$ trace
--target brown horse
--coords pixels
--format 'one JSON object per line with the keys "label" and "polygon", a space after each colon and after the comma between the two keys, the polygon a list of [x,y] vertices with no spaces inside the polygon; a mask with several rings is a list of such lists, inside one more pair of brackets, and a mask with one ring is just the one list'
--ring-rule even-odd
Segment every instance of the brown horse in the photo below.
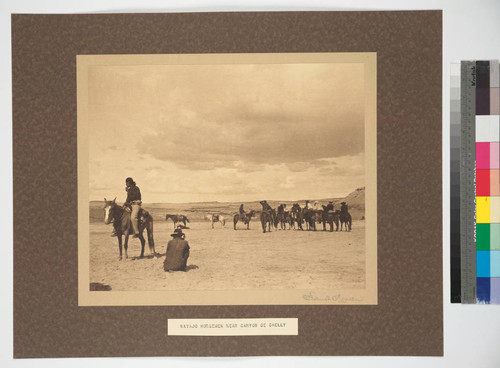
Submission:
{"label": "brown horse", "polygon": [[251,220],[252,217],[254,216],[255,212],[256,211],[252,210],[247,213],[241,214],[235,214],[233,218],[234,230],[237,230],[236,226],[238,222],[239,221],[243,222],[246,226],[247,224],[247,230],[249,230],[249,224]]}
{"label": "brown horse", "polygon": [[302,209],[298,203],[294,203],[292,207],[291,214],[291,222],[295,223],[296,222],[299,229],[302,230],[303,230],[302,224],[304,220],[303,218]]}
{"label": "brown horse", "polygon": [[[113,223],[114,230],[118,238],[120,261],[122,258],[122,236],[124,236],[124,240],[123,245],[125,254],[125,258],[128,258],[128,239],[130,234],[133,234],[131,215],[131,212],[116,204],[116,198],[112,201],[107,201],[105,197],[104,202],[104,220],[105,224]],[[153,218],[146,210],[141,209],[139,213],[139,235],[138,237],[141,243],[141,252],[140,257],[144,257],[145,241],[143,234],[145,228],[147,231],[148,243],[151,255],[152,254],[156,257],[155,247],[153,235]]]}
{"label": "brown horse", "polygon": [[326,223],[328,223],[330,227],[330,232],[333,232],[333,224],[335,223],[336,227],[335,231],[338,231],[339,225],[339,217],[340,211],[328,211],[325,205],[322,205],[323,209],[322,215],[323,231],[326,231]]}
{"label": "brown horse", "polygon": [[345,211],[343,212],[341,211],[339,216],[341,225],[341,232],[345,224],[345,230],[350,232],[351,231],[352,223],[352,218],[349,212]]}
{"label": "brown horse", "polygon": [[267,226],[269,233],[271,230],[271,226],[273,225],[276,229],[278,224],[278,220],[277,215],[275,209],[271,208],[265,199],[264,201],[259,201],[262,206],[262,210],[260,216],[261,223],[263,230],[264,234],[266,232],[266,228]]}
{"label": "brown horse", "polygon": [[302,211],[303,218],[305,221],[307,226],[307,230],[311,230],[316,231],[316,227],[317,215],[316,211],[312,209],[304,208]]}
{"label": "brown horse", "polygon": [[174,226],[174,230],[176,227],[177,223],[182,222],[185,228],[186,226],[186,222],[189,223],[189,222],[188,218],[184,215],[178,215],[166,214],[166,219],[168,222],[168,219],[172,219]]}

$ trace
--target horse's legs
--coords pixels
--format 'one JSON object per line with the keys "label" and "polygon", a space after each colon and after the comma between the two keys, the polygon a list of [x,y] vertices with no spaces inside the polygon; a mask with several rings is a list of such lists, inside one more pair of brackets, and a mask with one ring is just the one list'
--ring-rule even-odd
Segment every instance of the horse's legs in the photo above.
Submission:
{"label": "horse's legs", "polygon": [[144,254],[145,246],[145,241],[142,231],[139,235],[139,239],[141,243],[141,251],[140,258],[143,258]]}
{"label": "horse's legs", "polygon": [[128,243],[129,235],[128,231],[127,231],[124,236],[125,236],[124,241],[124,246],[125,258],[128,259]]}
{"label": "horse's legs", "polygon": [[119,260],[122,260],[122,235],[118,235],[119,252]]}

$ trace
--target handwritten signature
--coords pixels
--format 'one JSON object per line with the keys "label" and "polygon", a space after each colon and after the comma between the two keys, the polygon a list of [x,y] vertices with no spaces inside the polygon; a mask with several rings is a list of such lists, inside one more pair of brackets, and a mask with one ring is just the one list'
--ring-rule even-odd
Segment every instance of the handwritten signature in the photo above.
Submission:
{"label": "handwritten signature", "polygon": [[316,293],[316,292],[311,291],[308,293],[303,295],[303,299],[307,300],[308,301],[324,301],[328,302],[347,303],[351,303],[360,302],[363,300],[362,299],[355,297],[345,297],[340,294],[328,295],[329,294],[321,295]]}

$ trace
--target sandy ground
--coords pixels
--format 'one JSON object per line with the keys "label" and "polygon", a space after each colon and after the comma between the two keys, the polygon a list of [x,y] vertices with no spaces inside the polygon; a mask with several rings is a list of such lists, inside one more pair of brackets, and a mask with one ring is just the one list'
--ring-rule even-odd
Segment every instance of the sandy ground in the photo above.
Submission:
{"label": "sandy ground", "polygon": [[[173,230],[173,223],[159,220],[155,222],[155,232],[156,252],[161,254],[159,258],[146,257],[140,260],[140,240],[130,239],[128,253],[129,259],[119,261],[118,239],[110,237],[112,228],[103,224],[95,223],[90,224],[90,281],[108,285],[115,291],[185,290],[284,289],[357,289],[365,287],[365,221],[355,221],[351,232],[338,232],[278,230],[263,234],[258,221],[253,221],[250,226],[250,230],[244,230],[244,225],[240,223],[237,231],[233,230],[233,223],[227,223],[224,229],[218,223],[213,230],[209,222],[191,222],[190,229],[184,230],[191,249],[187,272],[163,272],[163,264],[167,243]],[[146,242],[145,256],[150,253]]]}

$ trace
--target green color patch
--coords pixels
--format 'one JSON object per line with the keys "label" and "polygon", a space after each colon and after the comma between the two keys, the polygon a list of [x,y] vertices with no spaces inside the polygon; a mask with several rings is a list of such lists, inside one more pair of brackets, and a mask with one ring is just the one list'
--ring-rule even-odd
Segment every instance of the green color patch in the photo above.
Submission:
{"label": "green color patch", "polygon": [[477,250],[490,250],[490,224],[488,223],[479,223],[477,224],[476,225],[476,244]]}

